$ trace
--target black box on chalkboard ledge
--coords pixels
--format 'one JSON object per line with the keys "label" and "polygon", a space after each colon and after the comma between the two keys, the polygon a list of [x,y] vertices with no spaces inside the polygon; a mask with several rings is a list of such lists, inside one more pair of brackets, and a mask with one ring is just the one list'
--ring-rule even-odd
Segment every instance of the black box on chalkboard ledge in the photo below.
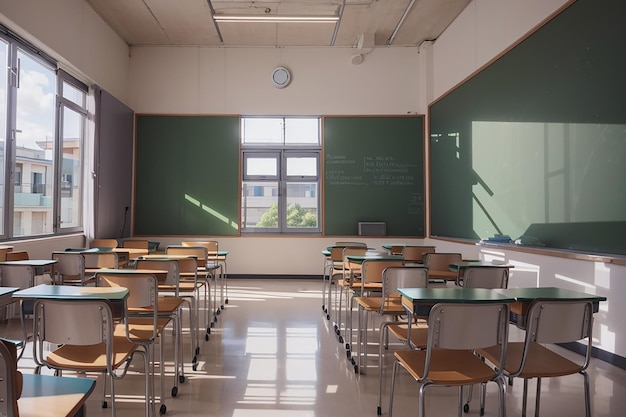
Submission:
{"label": "black box on chalkboard ledge", "polygon": [[358,236],[386,236],[386,222],[358,222]]}

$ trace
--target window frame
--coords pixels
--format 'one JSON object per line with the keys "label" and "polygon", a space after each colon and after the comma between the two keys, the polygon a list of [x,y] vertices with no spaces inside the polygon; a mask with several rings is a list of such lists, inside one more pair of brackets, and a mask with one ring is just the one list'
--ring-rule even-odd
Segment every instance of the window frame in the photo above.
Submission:
{"label": "window frame", "polygon": [[[242,219],[240,230],[242,235],[251,234],[317,235],[321,235],[321,173],[321,118],[315,116],[318,120],[318,143],[286,143],[283,129],[283,135],[281,143],[274,142],[260,143],[246,143],[244,129],[242,128],[241,149],[242,171],[241,181],[242,197],[241,205]],[[277,201],[278,205],[278,222],[277,227],[246,227],[244,211],[246,206],[246,200],[245,189],[248,182],[274,184],[278,191]],[[297,227],[288,227],[287,222],[287,184],[299,183],[316,183],[316,204],[317,226],[313,228]],[[277,175],[251,175],[247,173],[248,159],[262,156],[272,157],[276,159],[277,167]],[[295,157],[312,157],[316,159],[316,175],[287,175],[287,159]],[[268,116],[269,119],[291,119],[287,116],[280,117],[274,116]],[[242,116],[242,125],[244,125],[246,117]]]}
{"label": "window frame", "polygon": [[[5,102],[0,105],[6,106],[6,124],[4,132],[0,132],[0,137],[4,134],[4,186],[0,192],[4,194],[2,202],[3,217],[0,237],[2,241],[13,240],[13,241],[83,232],[85,225],[84,211],[85,201],[86,146],[88,123],[88,113],[87,104],[90,91],[87,85],[59,68],[58,63],[42,51],[15,35],[11,30],[0,24],[0,39],[7,48],[7,62],[6,97],[1,97]],[[53,72],[53,107],[51,111],[53,119],[50,144],[45,147],[50,153],[52,169],[48,175],[52,176],[51,184],[52,190],[48,198],[52,198],[49,209],[44,205],[33,206],[33,213],[41,212],[40,208],[51,211],[51,220],[52,226],[41,233],[31,231],[27,234],[23,234],[18,230],[14,230],[16,220],[24,226],[24,214],[30,211],[28,207],[24,210],[14,205],[16,190],[24,190],[24,175],[34,175],[30,168],[22,166],[18,175],[17,166],[23,164],[17,155],[16,142],[16,135],[20,133],[17,127],[18,88],[20,88],[20,70],[19,59],[20,53]],[[61,113],[62,106],[66,106],[81,115],[82,119],[79,135],[83,141],[77,162],[80,178],[79,190],[81,197],[77,204],[78,222],[71,227],[60,227],[61,198],[64,194],[61,189],[61,168],[63,160],[62,138],[61,134],[63,127]],[[82,105],[63,98],[63,81],[85,94]],[[27,194],[32,192],[32,187],[36,186],[32,184]],[[34,216],[31,220],[36,220]]]}

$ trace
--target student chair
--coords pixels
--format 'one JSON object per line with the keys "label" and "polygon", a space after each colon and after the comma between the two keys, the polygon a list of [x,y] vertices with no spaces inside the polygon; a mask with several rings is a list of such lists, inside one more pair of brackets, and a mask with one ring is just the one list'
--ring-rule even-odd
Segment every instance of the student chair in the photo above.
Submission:
{"label": "student chair", "polygon": [[[593,311],[592,302],[588,301],[543,300],[538,299],[531,304],[527,314],[525,338],[523,342],[510,342],[507,347],[506,360],[502,360],[502,355],[498,347],[493,347],[479,350],[479,353],[489,361],[503,368],[504,375],[510,378],[518,377],[524,379],[524,384],[522,404],[522,416],[526,416],[529,379],[536,378],[535,416],[539,416],[541,387],[542,378],[551,378],[579,374],[583,376],[585,413],[587,417],[591,417],[589,377],[586,371],[590,361],[592,345]],[[584,355],[580,356],[580,360],[569,359],[555,351],[551,344],[575,342],[582,341],[585,349]]]}
{"label": "student chair", "polygon": [[90,277],[88,278],[85,273],[85,259],[83,253],[70,251],[56,251],[52,253],[52,259],[57,261],[54,270],[54,274],[53,281],[58,284],[63,285],[79,285],[83,286],[94,283],[93,279]]}
{"label": "student chair", "polygon": [[[0,267],[0,282],[3,287],[14,287],[22,289],[29,288],[35,285],[35,271],[33,266],[29,265],[20,265],[2,264]],[[23,335],[22,340],[17,343],[17,348],[19,349],[18,360],[23,355],[24,349],[29,338],[27,328],[25,321],[25,315],[33,315],[33,302],[29,300],[19,300],[20,314],[20,321]],[[6,306],[7,314],[10,306]]]}
{"label": "student chair", "polygon": [[[354,365],[355,372],[360,372],[364,373],[367,365],[368,325],[368,318],[371,313],[384,311],[383,315],[390,314],[401,314],[405,311],[401,304],[392,301],[392,297],[382,298],[383,277],[384,271],[391,267],[402,268],[402,260],[365,260],[361,266],[360,289],[353,291],[354,296],[349,306],[349,311],[352,312],[352,301],[356,302],[357,306],[357,359]],[[348,323],[350,331],[349,341],[352,342],[352,318],[350,313]]]}
{"label": "student chair", "polygon": [[429,269],[429,277],[431,280],[452,281],[456,281],[457,277],[457,273],[450,270],[449,265],[453,263],[460,263],[462,260],[462,255],[459,253],[452,253],[434,252],[424,254],[422,263]]}
{"label": "student chair", "polygon": [[[56,375],[61,376],[63,371],[101,372],[110,378],[111,416],[116,416],[115,380],[124,377],[135,354],[139,352],[144,358],[145,375],[146,415],[149,416],[148,403],[150,399],[150,382],[148,357],[138,344],[130,341],[124,336],[116,335],[112,304],[106,300],[96,299],[65,300],[60,299],[37,299],[34,305],[34,318],[35,328],[33,346],[33,359],[36,365],[35,373],[39,374],[43,366],[54,369]],[[44,347],[47,341],[50,346],[59,346],[48,353]],[[106,382],[103,386],[105,391],[103,409],[107,407],[106,398]]]}
{"label": "student chair", "polygon": [[428,320],[428,336],[425,350],[408,350],[396,351],[392,377],[389,410],[389,416],[392,417],[394,393],[398,368],[403,367],[420,385],[418,403],[418,417],[425,417],[425,394],[428,387],[435,386],[458,386],[458,415],[461,417],[463,412],[463,386],[493,381],[498,385],[499,417],[505,417],[505,389],[502,377],[502,370],[498,367],[494,368],[473,352],[478,349],[497,345],[499,352],[498,359],[504,362],[507,349],[509,307],[507,303],[479,302],[475,303],[438,303],[431,309]]}
{"label": "student chair", "polygon": [[404,263],[407,265],[422,264],[423,260],[425,254],[430,253],[435,253],[435,246],[424,246],[408,245],[403,247],[401,253],[404,259]]}
{"label": "student chair", "polygon": [[[426,288],[428,284],[428,269],[418,267],[386,267],[382,275],[382,289],[381,300],[378,311],[379,315],[388,320],[383,320],[380,326],[379,333],[378,369],[379,389],[377,407],[377,414],[382,415],[383,361],[383,350],[388,349],[388,329],[394,329],[395,336],[405,342],[407,338],[407,321],[399,318],[407,312],[402,305],[400,295],[397,290],[401,288]],[[426,347],[427,327],[412,325],[411,332],[412,348],[422,348]]]}
{"label": "student chair", "polygon": [[[193,310],[193,306],[190,300],[180,296],[179,286],[180,276],[179,264],[177,260],[165,258],[138,258],[135,264],[136,270],[145,271],[154,271],[158,279],[158,287],[164,286],[163,289],[159,288],[159,300],[158,304],[160,317],[170,317],[174,328],[174,333],[176,338],[175,347],[175,367],[176,371],[175,384],[172,391],[174,397],[178,391],[178,382],[185,382],[184,365],[182,346],[183,342],[182,337],[183,317],[182,310],[184,304],[188,305],[191,339],[194,343],[190,343],[192,363],[195,371],[197,361],[195,341],[196,340],[195,329],[195,319]],[[167,273],[162,274],[163,270]],[[158,274],[156,271],[162,271]]]}
{"label": "student chair", "polygon": [[463,279],[458,283],[462,286],[468,288],[486,288],[491,289],[508,288],[509,271],[509,267],[501,267],[487,266],[483,267],[479,266],[473,266],[464,269]]}
{"label": "student chair", "polygon": [[17,359],[14,351],[15,347],[10,345],[11,342],[0,339],[0,390],[2,401],[0,401],[0,415],[10,417],[19,417],[18,400],[21,396],[23,380],[21,372],[17,368]]}
{"label": "student chair", "polygon": [[91,247],[94,248],[114,248],[118,247],[118,243],[117,239],[93,239],[91,242]]}
{"label": "student chair", "polygon": [[100,272],[96,274],[96,286],[101,287],[124,287],[129,289],[130,294],[126,301],[127,307],[124,325],[116,327],[116,335],[121,336],[143,347],[148,357],[150,380],[149,392],[151,401],[152,415],[156,415],[154,408],[156,401],[154,394],[154,345],[160,337],[160,355],[159,359],[160,379],[160,414],[164,414],[167,408],[164,402],[164,381],[165,377],[164,362],[164,333],[166,326],[172,321],[170,316],[159,316],[157,279],[155,275],[147,273],[139,274],[129,270],[125,273],[112,273]]}

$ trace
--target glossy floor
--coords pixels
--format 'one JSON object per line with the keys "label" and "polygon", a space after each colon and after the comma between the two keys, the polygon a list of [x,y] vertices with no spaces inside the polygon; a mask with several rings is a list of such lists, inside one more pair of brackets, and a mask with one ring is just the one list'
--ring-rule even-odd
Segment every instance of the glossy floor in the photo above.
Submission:
{"label": "glossy floor", "polygon": [[[180,385],[175,399],[170,394],[173,383],[171,362],[167,362],[166,416],[290,417],[376,416],[378,391],[376,348],[372,345],[366,374],[355,374],[353,367],[321,309],[321,282],[314,280],[230,280],[228,302],[211,332],[210,341],[202,341],[198,369],[194,372],[189,364],[185,369],[186,381]],[[589,371],[592,387],[592,414],[596,417],[623,416],[626,409],[626,371],[593,358]],[[584,416],[582,376],[576,375],[544,381],[541,406],[542,416]],[[117,383],[117,415],[121,417],[143,415],[143,378],[138,369]],[[417,385],[406,372],[400,371],[394,406],[394,416],[417,416]],[[453,388],[434,388],[427,391],[426,412],[429,416],[457,415],[457,390]],[[517,380],[513,387],[508,387],[506,404],[508,416],[521,416],[522,382]],[[100,377],[97,386],[87,403],[87,414],[91,416],[110,416],[111,409],[101,409],[102,387]],[[497,416],[497,397],[494,383],[489,385],[485,415]],[[385,361],[385,383],[382,412],[387,416],[391,355]],[[20,323],[12,319],[8,325],[0,325],[0,332],[7,336],[16,335]],[[30,345],[19,364],[22,372],[32,372]],[[468,415],[478,415],[478,401],[474,398]],[[534,414],[534,392],[529,397],[529,415]],[[172,349],[168,341],[166,358],[170,358]],[[189,349],[185,349],[185,358],[189,360]],[[535,384],[531,381],[529,390],[534,391]]]}

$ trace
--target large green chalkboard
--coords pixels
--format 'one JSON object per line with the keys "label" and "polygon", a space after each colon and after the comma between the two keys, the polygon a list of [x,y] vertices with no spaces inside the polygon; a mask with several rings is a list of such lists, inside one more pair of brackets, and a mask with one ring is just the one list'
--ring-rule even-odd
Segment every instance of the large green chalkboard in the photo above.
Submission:
{"label": "large green chalkboard", "polygon": [[526,245],[594,253],[626,254],[626,100],[626,26],[623,21],[626,11],[624,0],[577,0],[506,53],[430,106],[431,214],[431,236],[477,239],[503,234]]}
{"label": "large green chalkboard", "polygon": [[422,116],[357,116],[351,117],[325,117],[323,123],[324,145],[324,234],[329,235],[357,235],[357,225],[359,221],[376,222],[386,222],[386,235],[424,237],[424,185],[423,144],[424,126]]}
{"label": "large green chalkboard", "polygon": [[137,134],[136,149],[134,235],[238,235],[239,201],[239,116],[165,116],[139,115],[136,120]]}

